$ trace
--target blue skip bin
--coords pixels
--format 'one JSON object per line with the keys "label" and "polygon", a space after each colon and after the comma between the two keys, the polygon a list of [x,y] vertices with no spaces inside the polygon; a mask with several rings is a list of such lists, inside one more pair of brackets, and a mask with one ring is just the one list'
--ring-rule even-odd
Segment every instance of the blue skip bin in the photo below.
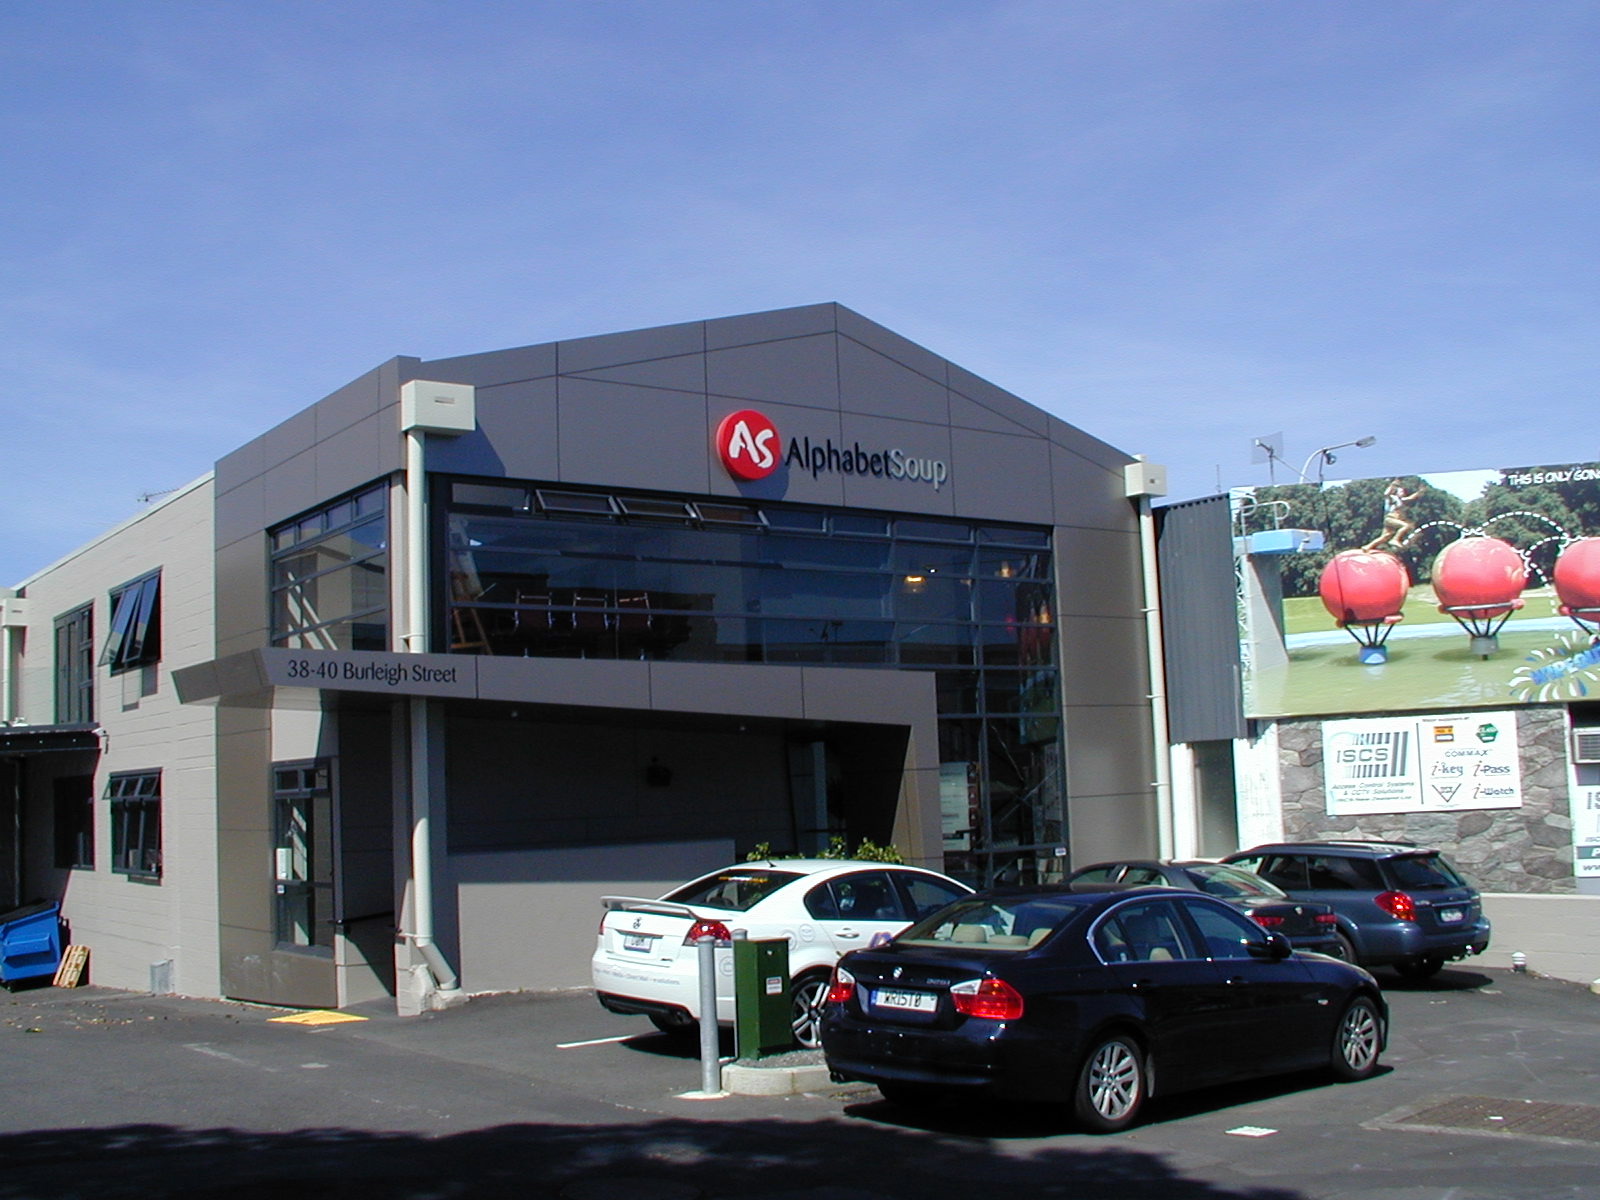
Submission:
{"label": "blue skip bin", "polygon": [[55,902],[40,902],[0,914],[0,983],[8,985],[18,980],[54,975],[60,964],[62,953],[59,904]]}

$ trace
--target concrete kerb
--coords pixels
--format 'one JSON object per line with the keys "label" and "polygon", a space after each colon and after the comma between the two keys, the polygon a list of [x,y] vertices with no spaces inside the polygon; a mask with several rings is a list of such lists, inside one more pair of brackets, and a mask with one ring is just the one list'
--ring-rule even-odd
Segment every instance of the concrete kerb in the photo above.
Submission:
{"label": "concrete kerb", "polygon": [[721,1077],[723,1090],[730,1094],[745,1096],[776,1096],[823,1092],[861,1091],[870,1090],[871,1084],[833,1084],[820,1051],[795,1051],[790,1053],[752,1060],[736,1060],[723,1064]]}

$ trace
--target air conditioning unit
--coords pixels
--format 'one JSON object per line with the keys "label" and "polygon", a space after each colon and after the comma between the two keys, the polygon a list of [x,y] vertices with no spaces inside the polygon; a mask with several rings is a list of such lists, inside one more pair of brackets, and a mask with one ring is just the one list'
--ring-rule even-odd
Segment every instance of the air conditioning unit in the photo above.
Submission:
{"label": "air conditioning unit", "polygon": [[1600,764],[1600,727],[1589,727],[1572,729],[1572,761],[1576,764]]}

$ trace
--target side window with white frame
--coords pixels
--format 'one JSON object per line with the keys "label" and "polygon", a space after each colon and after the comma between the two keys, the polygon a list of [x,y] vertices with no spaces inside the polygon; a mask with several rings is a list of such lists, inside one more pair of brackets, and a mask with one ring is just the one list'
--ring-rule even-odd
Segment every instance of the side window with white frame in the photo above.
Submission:
{"label": "side window with white frame", "polygon": [[110,594],[111,619],[109,632],[99,661],[101,666],[108,666],[113,674],[158,662],[160,658],[160,591],[161,573],[157,570],[112,590]]}
{"label": "side window with white frame", "polygon": [[159,880],[162,874],[162,817],[161,770],[111,774],[107,783],[104,797],[110,801],[112,856],[112,870],[117,873],[148,880]]}

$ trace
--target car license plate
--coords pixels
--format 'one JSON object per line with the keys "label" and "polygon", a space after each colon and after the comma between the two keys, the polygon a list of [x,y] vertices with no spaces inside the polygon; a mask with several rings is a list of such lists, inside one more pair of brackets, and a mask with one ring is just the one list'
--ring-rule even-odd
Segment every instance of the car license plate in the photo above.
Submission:
{"label": "car license plate", "polygon": [[623,948],[628,951],[641,952],[650,952],[656,937],[652,935],[633,933],[623,933]]}
{"label": "car license plate", "polygon": [[1440,909],[1437,914],[1439,921],[1443,924],[1461,923],[1465,918],[1464,910],[1456,908]]}
{"label": "car license plate", "polygon": [[874,1002],[876,1007],[918,1012],[933,1012],[937,1010],[937,995],[930,993],[888,989],[882,989],[875,993]]}

